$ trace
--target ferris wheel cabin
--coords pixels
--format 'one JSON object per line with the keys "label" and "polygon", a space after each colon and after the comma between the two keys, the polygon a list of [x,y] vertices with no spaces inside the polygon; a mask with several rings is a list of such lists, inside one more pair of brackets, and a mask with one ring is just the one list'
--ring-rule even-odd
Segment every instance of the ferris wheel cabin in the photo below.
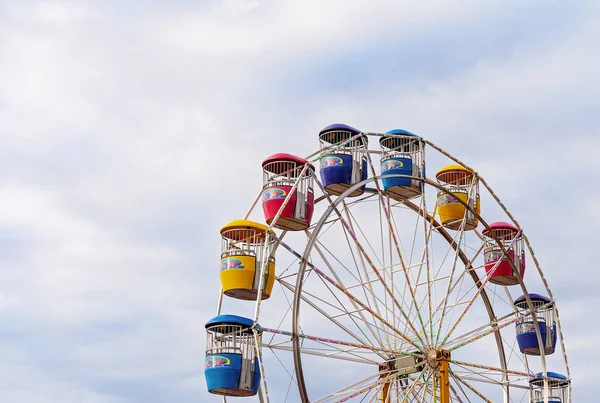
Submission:
{"label": "ferris wheel cabin", "polygon": [[[410,176],[425,179],[424,148],[424,144],[421,138],[410,132],[400,129],[396,129],[387,132],[385,136],[380,138],[380,145],[382,152],[381,162],[380,162],[383,187],[387,195],[393,199],[398,200],[405,200],[422,195],[423,182],[415,179],[411,179]],[[385,177],[394,174],[404,175],[407,177]]]}
{"label": "ferris wheel cabin", "polygon": [[297,231],[304,230],[310,226],[314,209],[313,176],[314,168],[305,159],[285,153],[281,153],[270,156],[262,162],[263,172],[263,182],[262,205],[266,222],[270,225],[275,220],[274,227],[284,230]]}
{"label": "ferris wheel cabin", "polygon": [[[547,403],[563,403],[568,402],[568,390],[570,385],[570,381],[564,375],[553,372],[547,372],[547,378],[549,393]],[[543,403],[547,401],[544,398],[544,382],[543,373],[536,373],[536,377],[530,381],[530,403]]]}
{"label": "ferris wheel cabin", "polygon": [[[331,150],[333,151],[320,159],[320,176],[324,187],[329,194],[336,195],[340,195],[353,185],[366,179],[368,174],[366,154],[367,150],[368,140],[366,136],[360,136],[360,131],[350,126],[343,124],[332,124],[323,129],[319,134],[320,145],[321,151],[327,152]],[[350,194],[349,197],[360,196],[364,191],[364,185]]]}
{"label": "ferris wheel cabin", "polygon": [[[519,284],[519,276],[523,278],[525,270],[525,263],[524,240],[522,235],[518,228],[509,223],[501,222],[494,222],[489,225],[490,229],[486,228],[482,232],[484,239],[484,252],[485,270],[490,282],[496,284],[509,286]],[[507,256],[502,250],[502,246],[507,252]],[[514,264],[516,271],[512,270]]]}
{"label": "ferris wheel cabin", "polygon": [[[474,172],[460,165],[448,165],[437,172],[436,177],[438,182],[445,190],[438,190],[437,203],[437,210],[442,224],[451,229],[458,230],[462,227],[464,222],[464,230],[472,230],[476,228],[478,224],[478,219],[473,213],[472,209],[479,215],[480,209],[479,185],[477,177]],[[470,207],[469,209],[464,206],[461,201]]]}
{"label": "ferris wheel cabin", "polygon": [[[548,355],[554,353],[557,340],[557,334],[556,323],[554,317],[554,307],[550,298],[542,295],[531,293],[529,297],[534,309],[540,332],[541,339],[543,344],[544,354]],[[529,355],[541,355],[541,349],[538,341],[536,328],[530,313],[528,304],[524,295],[514,301],[514,305],[518,310],[519,320],[516,325],[517,340],[521,353]]]}
{"label": "ferris wheel cabin", "polygon": [[261,299],[269,299],[275,279],[275,258],[272,251],[274,240],[267,226],[248,220],[235,220],[223,227],[220,232],[222,239],[220,270],[221,285],[225,295],[242,300],[253,300],[257,298],[262,264],[267,264],[262,285]]}
{"label": "ferris wheel cabin", "polygon": [[[205,377],[208,389],[210,393],[227,396],[251,396],[257,393],[260,381],[260,375],[259,364],[256,352],[253,330],[253,320],[233,315],[220,315],[208,321],[205,326],[207,331],[205,365]],[[259,341],[261,336],[259,330]]]}

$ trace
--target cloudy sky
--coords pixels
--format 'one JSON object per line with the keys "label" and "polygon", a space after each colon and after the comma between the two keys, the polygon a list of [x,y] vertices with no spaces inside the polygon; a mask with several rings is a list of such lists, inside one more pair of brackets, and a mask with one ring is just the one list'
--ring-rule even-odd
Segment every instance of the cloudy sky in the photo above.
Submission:
{"label": "cloudy sky", "polygon": [[306,156],[317,148],[316,132],[332,122],[343,122],[371,132],[401,127],[424,136],[477,169],[512,211],[530,237],[560,308],[573,379],[575,401],[591,401],[597,395],[597,380],[587,372],[600,358],[597,343],[600,328],[593,307],[600,306],[598,273],[594,256],[598,250],[600,149],[600,5],[599,1],[533,0],[380,1],[366,0],[78,0],[66,1],[0,0],[0,373],[0,401],[14,403],[61,402],[65,403],[184,402],[220,401],[207,394],[203,377],[204,323],[214,312],[218,290],[218,228],[245,212],[260,188],[260,161],[278,150]]}

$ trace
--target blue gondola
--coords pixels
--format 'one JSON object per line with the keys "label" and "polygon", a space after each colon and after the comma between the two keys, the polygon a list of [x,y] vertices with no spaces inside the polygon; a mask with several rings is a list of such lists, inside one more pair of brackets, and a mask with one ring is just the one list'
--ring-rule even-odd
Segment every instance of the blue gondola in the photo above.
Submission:
{"label": "blue gondola", "polygon": [[220,315],[208,321],[205,326],[207,332],[205,366],[204,372],[208,389],[210,393],[228,396],[235,396],[242,397],[255,395],[258,391],[260,380],[259,362],[256,353],[253,329],[253,320],[233,315]]}
{"label": "blue gondola", "polygon": [[[568,402],[568,390],[570,386],[570,382],[564,375],[553,372],[547,372],[548,388],[548,403],[564,403]],[[544,397],[544,378],[542,372],[536,374],[534,378],[530,380],[530,403],[541,403],[545,402]]]}
{"label": "blue gondola", "polygon": [[[557,332],[554,314],[553,304],[550,298],[542,295],[531,293],[529,297],[532,303],[538,323],[541,339],[544,347],[544,354],[548,355],[554,353],[557,340]],[[541,349],[538,342],[536,328],[532,319],[525,296],[521,296],[514,301],[514,305],[519,311],[520,318],[516,325],[517,341],[521,352],[528,355],[541,355]]]}
{"label": "blue gondola", "polygon": [[[358,137],[361,131],[345,124],[332,124],[323,129],[319,134],[321,150],[328,153],[320,159],[320,175],[322,183],[327,192],[332,195],[339,195],[355,184],[366,179],[368,175],[368,171],[366,155],[368,143],[367,137],[363,135]],[[359,196],[364,192],[364,186],[349,194],[350,197]]]}
{"label": "blue gondola", "polygon": [[[418,178],[425,179],[424,148],[424,143],[420,137],[410,132],[400,129],[395,129],[387,132],[386,135],[380,138],[380,145],[382,152],[381,162],[380,162],[383,186],[384,190],[389,197],[398,200],[403,200],[415,197],[420,196],[424,185],[422,181],[410,178],[411,176]],[[387,178],[385,177],[393,174],[405,175],[407,177],[399,177]]]}

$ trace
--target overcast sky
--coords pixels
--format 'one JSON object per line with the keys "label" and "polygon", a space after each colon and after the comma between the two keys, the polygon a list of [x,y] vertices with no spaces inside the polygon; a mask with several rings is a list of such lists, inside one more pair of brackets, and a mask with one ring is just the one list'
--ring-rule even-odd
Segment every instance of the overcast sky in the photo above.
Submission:
{"label": "overcast sky", "polygon": [[206,392],[203,373],[204,323],[214,312],[218,290],[217,264],[220,226],[244,214],[260,187],[260,161],[278,150],[306,156],[317,148],[317,132],[331,122],[343,122],[370,132],[400,127],[422,135],[474,167],[485,177],[528,233],[559,305],[573,379],[575,401],[592,401],[598,393],[591,366],[599,360],[597,308],[600,304],[597,262],[600,189],[598,179],[600,171],[600,5],[599,1],[513,0],[400,1],[348,0],[83,0],[61,1],[0,0],[0,395],[0,401],[14,403],[60,402],[64,403],[185,402],[220,401]]}

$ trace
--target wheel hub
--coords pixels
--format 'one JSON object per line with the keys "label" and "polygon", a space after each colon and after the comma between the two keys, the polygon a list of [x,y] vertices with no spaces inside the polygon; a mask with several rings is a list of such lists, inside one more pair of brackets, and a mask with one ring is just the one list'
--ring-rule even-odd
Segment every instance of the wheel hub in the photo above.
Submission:
{"label": "wheel hub", "polygon": [[448,362],[450,359],[450,352],[447,350],[440,350],[433,348],[428,348],[421,352],[417,351],[409,355],[397,355],[392,356],[386,361],[379,364],[379,371],[382,377],[386,377],[393,373],[401,373],[406,375],[422,371],[426,366],[432,371],[437,372],[439,369],[442,362]]}
{"label": "wheel hub", "polygon": [[438,351],[432,348],[432,349],[427,350],[425,354],[425,359],[428,366],[432,369],[437,369],[439,366],[438,355]]}

